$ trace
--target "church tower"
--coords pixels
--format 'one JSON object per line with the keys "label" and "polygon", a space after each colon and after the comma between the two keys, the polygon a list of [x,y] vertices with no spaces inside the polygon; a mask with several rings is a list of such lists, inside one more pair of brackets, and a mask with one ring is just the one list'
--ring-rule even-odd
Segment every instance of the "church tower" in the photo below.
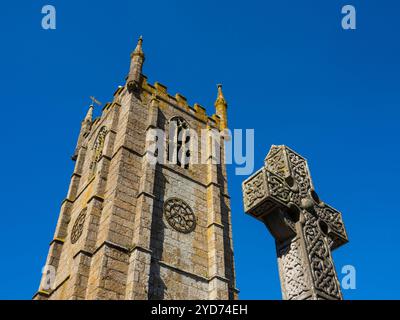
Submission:
{"label": "church tower", "polygon": [[[54,238],[51,242],[45,269],[39,289],[33,299],[237,299],[233,253],[230,200],[227,188],[227,175],[223,157],[224,149],[221,142],[220,157],[221,163],[215,163],[210,155],[202,156],[203,148],[186,150],[178,139],[175,148],[156,151],[157,157],[161,151],[168,161],[152,165],[148,139],[149,131],[158,129],[166,132],[166,141],[171,141],[171,124],[180,133],[184,133],[184,141],[200,139],[203,131],[223,132],[227,125],[227,106],[220,84],[218,89],[215,114],[209,118],[201,105],[190,106],[182,94],[170,95],[161,83],[149,84],[142,71],[145,58],[141,37],[131,56],[131,63],[126,83],[115,91],[113,102],[105,104],[100,117],[93,119],[93,104],[82,122],[76,149],[72,157],[75,165],[66,199],[62,203]],[[204,162],[173,161],[176,152],[183,152],[189,157],[205,158]],[[206,139],[206,149],[211,149],[212,139]],[[198,133],[198,137],[184,132]]]}

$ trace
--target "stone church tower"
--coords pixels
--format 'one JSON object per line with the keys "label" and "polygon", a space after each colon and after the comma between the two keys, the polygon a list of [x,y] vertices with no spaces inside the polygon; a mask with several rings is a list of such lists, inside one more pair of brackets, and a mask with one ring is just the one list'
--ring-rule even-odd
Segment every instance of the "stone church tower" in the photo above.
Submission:
{"label": "stone church tower", "polygon": [[210,157],[205,164],[169,163],[150,165],[146,138],[148,131],[157,128],[167,131],[172,122],[176,122],[178,130],[192,129],[201,137],[200,131],[215,129],[221,131],[227,127],[227,104],[219,85],[215,115],[208,117],[204,108],[196,103],[193,108],[188,105],[185,96],[178,94],[171,96],[164,85],[157,82],[152,86],[141,72],[145,58],[141,37],[131,57],[130,69],[125,86],[119,87],[115,93],[113,102],[105,104],[100,117],[93,119],[93,104],[89,109],[82,123],[76,149],[72,158],[76,162],[66,199],[62,203],[54,238],[51,242],[46,265],[50,271],[43,275],[39,290],[33,299],[237,299],[233,255],[230,200],[227,189],[227,177],[225,164],[215,164]]}

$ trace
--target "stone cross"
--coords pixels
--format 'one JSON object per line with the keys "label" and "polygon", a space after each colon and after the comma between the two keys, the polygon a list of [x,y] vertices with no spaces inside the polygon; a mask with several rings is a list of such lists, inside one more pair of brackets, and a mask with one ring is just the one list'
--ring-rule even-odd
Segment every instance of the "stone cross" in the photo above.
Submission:
{"label": "stone cross", "polygon": [[331,251],[348,242],[348,238],[340,212],[320,200],[314,189],[306,159],[301,156],[286,146],[272,146],[266,158],[264,167],[243,182],[243,188],[245,212],[265,223],[267,227],[275,239],[282,293],[285,300],[305,300],[309,299],[318,300],[341,300],[342,296],[339,283],[332,258]]}

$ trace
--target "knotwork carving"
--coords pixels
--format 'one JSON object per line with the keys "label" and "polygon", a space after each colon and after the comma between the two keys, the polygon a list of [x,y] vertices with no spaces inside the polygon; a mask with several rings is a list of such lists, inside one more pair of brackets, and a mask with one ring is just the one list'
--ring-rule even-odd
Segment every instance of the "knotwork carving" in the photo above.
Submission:
{"label": "knotwork carving", "polygon": [[288,153],[289,160],[292,167],[292,175],[296,182],[299,187],[300,194],[305,197],[311,188],[310,177],[308,173],[308,169],[307,164],[305,160],[295,153],[289,150]]}
{"label": "knotwork carving", "polygon": [[267,171],[266,170],[266,174],[268,185],[270,195],[276,198],[277,200],[281,201],[285,204],[292,203],[299,204],[300,199],[298,193],[291,188],[288,184],[286,180],[279,176],[271,172]]}
{"label": "knotwork carving", "polygon": [[251,207],[256,205],[256,204],[261,201],[259,200],[265,197],[266,191],[265,180],[263,171],[260,171],[259,173],[255,175],[253,179],[246,184],[244,190],[244,200],[246,207]]}
{"label": "knotwork carving", "polygon": [[[273,146],[265,160],[265,167],[244,182],[245,211],[263,222],[268,228],[277,242],[281,278],[284,295],[287,299],[338,299],[342,298],[340,288],[332,258],[331,251],[345,244],[348,240],[341,214],[340,212],[320,200],[314,189],[306,159],[285,146]],[[307,281],[302,281],[301,270],[306,276]],[[260,178],[260,172],[264,172],[264,180]],[[286,249],[279,249],[284,245]],[[298,264],[302,266],[300,270]]]}
{"label": "knotwork carving", "polygon": [[316,210],[318,217],[328,223],[330,227],[334,231],[338,233],[343,237],[347,237],[342,219],[340,213],[334,209],[326,205],[322,206],[324,207],[317,207]]}
{"label": "knotwork carving", "polygon": [[304,270],[304,263],[302,260],[300,245],[300,239],[298,238],[293,240],[289,245],[279,250],[278,255],[280,260],[281,274],[283,279],[284,294],[286,299],[291,300],[296,298],[308,291],[308,287],[306,277]]}
{"label": "knotwork carving", "polygon": [[267,172],[267,177],[271,195],[275,196],[278,199],[284,202],[284,203],[288,203],[290,199],[291,193],[290,189],[287,186],[284,180],[278,176],[271,173]]}
{"label": "knotwork carving", "polygon": [[336,274],[332,260],[328,240],[321,231],[318,225],[318,219],[308,212],[304,211],[305,219],[305,224],[303,228],[304,237],[309,257],[314,284],[317,289],[334,298],[339,299],[341,298],[341,296]]}
{"label": "knotwork carving", "polygon": [[266,169],[282,177],[286,177],[289,173],[288,167],[286,162],[285,160],[285,156],[284,152],[281,148],[274,146],[273,146],[270,151],[266,159]]}

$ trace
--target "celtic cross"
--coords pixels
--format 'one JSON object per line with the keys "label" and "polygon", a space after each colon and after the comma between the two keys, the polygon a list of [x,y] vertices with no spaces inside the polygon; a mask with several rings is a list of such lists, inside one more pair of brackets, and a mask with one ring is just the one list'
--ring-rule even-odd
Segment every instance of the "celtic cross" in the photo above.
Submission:
{"label": "celtic cross", "polygon": [[347,236],[342,217],[340,212],[320,200],[314,189],[307,162],[304,158],[286,146],[272,146],[266,158],[264,167],[257,172],[243,183],[243,188],[245,212],[265,223],[267,227],[275,239],[282,293],[285,300],[327,299],[332,300],[341,300],[342,296],[331,253],[335,249],[348,242]]}

